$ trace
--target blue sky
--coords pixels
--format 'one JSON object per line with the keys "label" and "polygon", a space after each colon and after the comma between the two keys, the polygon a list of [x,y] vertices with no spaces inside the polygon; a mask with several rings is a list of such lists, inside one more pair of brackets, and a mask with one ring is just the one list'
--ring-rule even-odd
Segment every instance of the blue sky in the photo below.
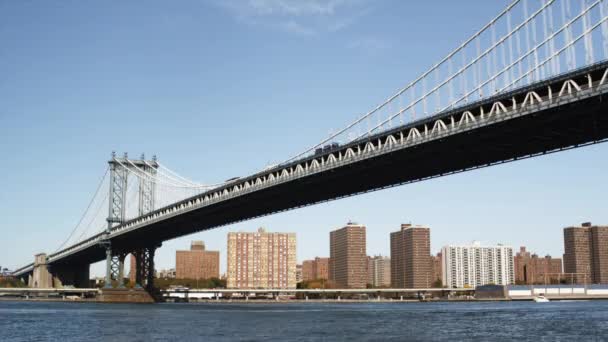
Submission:
{"label": "blue sky", "polygon": [[[244,175],[267,164],[278,162],[321,140],[388,97],[450,51],[500,11],[508,1],[477,1],[267,0],[195,0],[179,2],[179,6],[165,1],[132,2],[38,1],[0,1],[0,119],[0,217],[0,265],[12,268],[32,261],[34,253],[54,250],[67,236],[85,208],[112,151],[154,154],[166,165],[192,179],[210,183]],[[432,252],[437,252],[443,244],[476,241],[524,246],[540,254],[562,255],[562,227],[588,221],[607,223],[605,175],[608,145],[599,145],[354,197],[254,220],[166,242],[156,256],[158,268],[174,267],[175,249],[188,248],[190,239],[202,239],[210,249],[221,250],[221,270],[225,269],[226,232],[239,230],[251,231],[262,225],[272,231],[297,232],[299,260],[329,255],[329,231],[353,220],[367,225],[368,254],[389,254],[389,233],[399,229],[399,224],[409,222],[431,226]]]}

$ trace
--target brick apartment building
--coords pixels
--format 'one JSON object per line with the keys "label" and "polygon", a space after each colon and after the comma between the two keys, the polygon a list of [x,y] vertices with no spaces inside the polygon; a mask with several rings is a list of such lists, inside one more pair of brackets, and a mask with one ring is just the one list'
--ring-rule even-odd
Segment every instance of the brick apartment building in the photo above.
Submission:
{"label": "brick apartment building", "polygon": [[355,223],[349,222],[346,226],[340,229],[330,232],[330,249],[329,272],[329,280],[333,281],[336,287],[341,288],[366,288],[367,280],[366,230],[366,227]]}

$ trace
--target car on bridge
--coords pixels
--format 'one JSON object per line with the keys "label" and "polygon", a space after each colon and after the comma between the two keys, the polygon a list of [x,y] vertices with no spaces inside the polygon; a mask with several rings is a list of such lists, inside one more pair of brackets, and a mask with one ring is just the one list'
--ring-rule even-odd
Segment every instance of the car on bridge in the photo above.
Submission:
{"label": "car on bridge", "polygon": [[319,155],[324,154],[334,149],[337,149],[340,145],[339,143],[335,142],[333,142],[333,143],[325,145],[325,146],[317,148],[315,151],[315,155]]}

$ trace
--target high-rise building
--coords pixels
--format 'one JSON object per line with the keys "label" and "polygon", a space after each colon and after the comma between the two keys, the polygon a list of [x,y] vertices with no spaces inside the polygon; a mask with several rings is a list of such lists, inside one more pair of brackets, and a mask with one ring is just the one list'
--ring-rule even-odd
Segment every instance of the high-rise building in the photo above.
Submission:
{"label": "high-rise building", "polygon": [[608,226],[595,226],[590,223],[583,223],[581,227],[570,227],[564,228],[564,245],[565,249],[564,258],[564,270],[567,277],[572,277],[577,283],[583,283],[608,284]]}
{"label": "high-rise building", "polygon": [[303,265],[301,264],[297,264],[296,267],[296,283],[299,283],[303,281]]}
{"label": "high-rise building", "polygon": [[330,232],[330,249],[329,272],[329,279],[334,282],[335,286],[339,288],[365,288],[367,283],[367,279],[366,232],[366,227],[355,223],[349,222],[346,226],[340,229]]}
{"label": "high-rise building", "polygon": [[368,257],[368,284],[370,284],[374,287],[387,287],[391,285],[391,259],[388,257],[378,255],[373,257]]}
{"label": "high-rise building", "polygon": [[203,242],[201,241],[192,241],[190,250],[180,250],[176,251],[176,258],[175,277],[178,279],[200,279],[219,278],[219,251],[207,251]]}
{"label": "high-rise building", "polygon": [[271,288],[282,289],[291,289],[296,288],[296,233],[270,233],[261,228],[257,232],[251,233],[241,232],[228,234],[227,288],[258,289],[267,289]]}
{"label": "high-rise building", "polygon": [[373,284],[373,272],[374,274],[373,267],[374,267],[371,256],[367,256],[366,259],[366,269],[367,281],[366,279],[367,286],[369,286]]}
{"label": "high-rise building", "polygon": [[302,266],[302,280],[307,281],[321,279],[327,280],[329,277],[328,272],[329,262],[329,258],[323,258],[317,257],[313,260],[307,260],[303,261]]}
{"label": "high-rise building", "polygon": [[440,252],[435,256],[431,256],[431,261],[432,275],[431,280],[432,278],[432,283],[436,283],[439,282],[443,287],[442,263],[442,259],[441,252]]}
{"label": "high-rise building", "polygon": [[391,246],[391,281],[392,287],[399,288],[428,288],[433,283],[430,254],[430,228],[419,226],[413,226],[410,224],[401,224],[401,230],[390,234]]}
{"label": "high-rise building", "polygon": [[522,246],[514,258],[514,266],[515,282],[519,284],[546,284],[555,283],[562,279],[562,260],[559,258],[552,258],[549,254],[543,258],[539,258],[537,254],[532,254]]}
{"label": "high-rise building", "polygon": [[315,259],[313,271],[316,279],[325,279],[325,280],[329,279],[329,258],[325,257],[316,257]]}
{"label": "high-rise building", "polygon": [[306,260],[302,262],[302,280],[306,281],[313,280],[315,279],[314,274],[314,260]]}
{"label": "high-rise building", "polygon": [[442,248],[443,281],[445,286],[453,288],[472,287],[494,284],[495,285],[508,285],[514,283],[514,258],[512,248],[500,245],[496,246],[481,246],[479,242],[474,242],[473,244],[456,246],[446,246]]}

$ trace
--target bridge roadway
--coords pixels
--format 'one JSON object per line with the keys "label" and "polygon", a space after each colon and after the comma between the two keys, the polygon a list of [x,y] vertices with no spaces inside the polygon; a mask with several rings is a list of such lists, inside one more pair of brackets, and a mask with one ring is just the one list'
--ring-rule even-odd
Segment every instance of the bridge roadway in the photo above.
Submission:
{"label": "bridge roadway", "polygon": [[[128,251],[141,246],[158,245],[164,241],[197,232],[287,210],[385,188],[573,148],[605,141],[608,137],[608,112],[607,91],[608,62],[602,62],[536,84],[498,95],[426,118],[313,155],[234,181],[224,186],[185,200],[114,227],[109,237],[113,248]],[[99,243],[108,237],[100,234],[49,256],[48,261],[52,267],[97,262],[105,258],[105,249]],[[33,264],[17,269],[14,275],[23,276],[32,272]]]}

